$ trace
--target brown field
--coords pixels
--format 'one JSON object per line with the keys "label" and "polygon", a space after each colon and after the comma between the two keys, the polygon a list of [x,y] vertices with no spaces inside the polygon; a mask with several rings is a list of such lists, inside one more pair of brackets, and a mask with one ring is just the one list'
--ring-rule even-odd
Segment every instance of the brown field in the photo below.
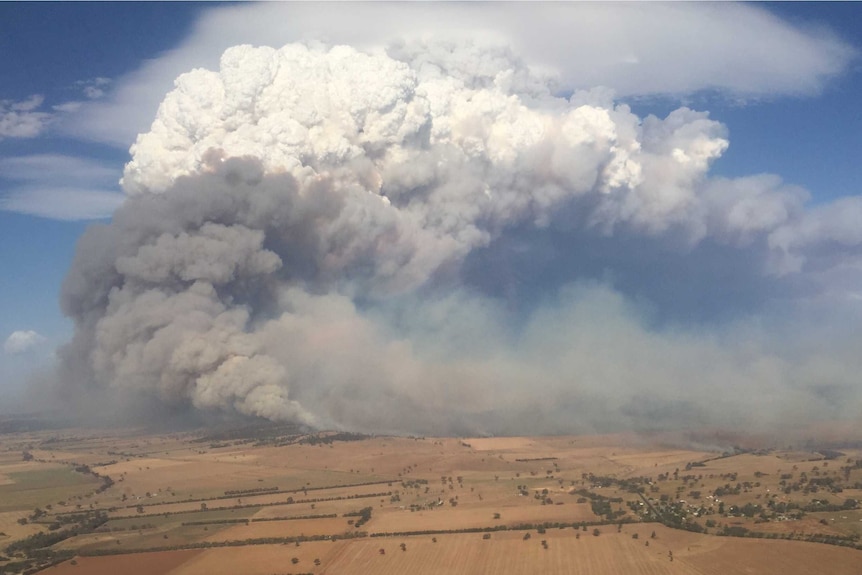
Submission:
{"label": "brown field", "polygon": [[[823,546],[780,541],[752,541],[696,535],[681,538],[659,526],[658,538],[647,548],[643,539],[633,540],[628,529],[621,533],[603,533],[597,537],[584,534],[577,540],[573,530],[551,530],[543,535],[535,534],[526,542],[518,532],[494,533],[488,541],[479,534],[439,536],[436,544],[429,537],[395,538],[355,541],[344,549],[322,573],[373,573],[381,575],[404,573],[433,574],[442,573],[463,575],[504,573],[515,575],[540,573],[547,574],[637,574],[649,575],[680,574],[723,575],[729,573],[811,573],[858,575],[859,571],[859,552],[843,549],[827,556],[817,553]],[[668,550],[674,553],[674,561],[669,561]],[[406,543],[407,551],[401,551],[399,544]],[[548,541],[548,549],[542,547],[541,540]],[[379,553],[380,548],[386,549],[385,556]],[[641,529],[642,538],[647,530]]]}
{"label": "brown field", "polygon": [[72,566],[72,561],[41,571],[47,575],[80,575],[84,573],[88,575],[146,575],[160,573],[168,574],[174,571],[177,567],[190,561],[202,552],[195,550],[178,551],[157,553],[143,553],[105,557],[82,557],[75,560],[77,564]]}
{"label": "brown field", "polygon": [[[389,574],[414,573],[418,575],[524,574],[582,574],[608,575],[622,573],[637,575],[724,575],[730,573],[801,573],[831,575],[858,575],[859,552],[808,543],[780,541],[757,541],[734,538],[720,538],[674,531],[657,525],[657,537],[646,547],[648,530],[627,526],[620,534],[614,528],[597,536],[584,533],[578,539],[574,530],[551,530],[541,536],[534,532],[527,542],[518,532],[495,533],[487,541],[479,534],[437,536],[437,543],[427,536],[362,539],[350,541],[304,543],[300,545],[255,545],[239,549],[223,548],[200,551],[181,551],[79,559],[78,570],[68,563],[44,572],[52,575],[116,573],[162,573],[174,575],[226,575],[230,574],[263,575],[301,571],[325,574]],[[636,541],[630,537],[637,531],[642,537]],[[315,567],[313,559],[320,559],[322,565]],[[300,560],[294,566],[292,558]],[[547,541],[547,550],[541,543]]]}
{"label": "brown field", "polygon": [[[299,546],[289,545],[257,545],[245,547],[240,550],[228,548],[209,549],[170,572],[170,575],[235,575],[239,573],[246,575],[270,575],[297,572],[313,572],[322,573],[322,569],[331,562],[329,558],[335,555],[349,543],[345,542],[306,542]],[[314,559],[321,559],[320,568],[314,565]],[[290,561],[294,558],[300,560],[295,565]]]}
{"label": "brown field", "polygon": [[682,558],[680,562],[691,566],[691,572],[706,575],[724,575],[728,573],[805,573],[816,575],[858,574],[860,570],[860,552],[848,549],[826,550],[826,546],[813,543],[781,541],[757,541],[733,538],[728,538],[729,541],[719,548]]}
{"label": "brown field", "polygon": [[[322,433],[314,444],[214,440],[196,441],[197,434],[151,435],[81,431],[9,434],[0,446],[0,548],[38,532],[63,534],[67,525],[78,526],[68,513],[88,513],[95,526],[51,544],[49,551],[80,555],[44,573],[170,573],[174,575],[316,573],[414,573],[421,575],[484,573],[697,574],[741,573],[787,575],[862,573],[862,550],[777,537],[829,537],[854,546],[862,540],[862,508],[827,511],[813,507],[797,518],[793,511],[817,505],[840,507],[849,499],[862,499],[862,467],[851,466],[862,458],[862,449],[847,449],[830,461],[817,451],[763,450],[735,454],[693,450],[682,442],[625,435],[527,438],[413,438],[379,437],[327,443]],[[673,529],[656,522],[658,511],[666,524],[674,512],[706,534]],[[763,535],[758,539],[718,536],[725,529],[745,528]],[[102,478],[72,469],[84,464],[115,483],[98,494]],[[358,516],[344,517],[370,507],[370,520],[357,529]],[[306,537],[332,537],[335,541],[299,541]],[[22,462],[22,451],[33,453],[35,461]],[[537,526],[528,531],[510,528],[526,524]],[[202,544],[225,545],[232,545],[196,550]],[[105,557],[82,556],[94,552],[113,554]],[[404,536],[376,537],[397,532]]]}
{"label": "brown field", "polygon": [[7,542],[26,537],[42,530],[43,526],[36,524],[30,524],[22,525],[18,523],[19,519],[28,515],[28,512],[16,511],[10,512],[0,512],[0,534],[5,534],[0,536],[0,547]]}
{"label": "brown field", "polygon": [[[596,518],[587,504],[568,503],[570,504],[552,506],[530,505],[502,507],[489,506],[474,508],[439,509],[413,512],[406,510],[391,510],[374,515],[368,526],[368,531],[387,533],[409,531],[442,530],[457,528],[491,527],[501,525],[514,525],[526,523],[559,522],[573,522],[592,521]],[[500,513],[500,519],[494,519],[494,513]]]}

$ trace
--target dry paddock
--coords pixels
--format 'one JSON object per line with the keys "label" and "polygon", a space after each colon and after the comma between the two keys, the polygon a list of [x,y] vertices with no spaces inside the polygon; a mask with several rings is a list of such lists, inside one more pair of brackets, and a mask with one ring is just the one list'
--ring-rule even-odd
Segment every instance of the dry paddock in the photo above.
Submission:
{"label": "dry paddock", "polygon": [[[636,526],[626,526],[621,534],[608,527],[598,536],[570,529],[548,530],[544,535],[533,531],[529,540],[523,540],[524,532],[499,532],[484,540],[481,533],[438,535],[436,543],[431,536],[378,538],[282,545],[265,545],[94,558],[79,558],[75,567],[69,562],[44,572],[50,575],[136,573],[180,575],[269,575],[295,572],[337,575],[399,575],[406,573],[421,575],[481,575],[486,574],[529,575],[540,573],[551,575],[724,575],[730,573],[765,575],[859,575],[862,562],[862,552],[844,548],[800,542],[722,538],[675,531],[657,525],[644,524]],[[648,537],[654,529],[657,535],[655,539]],[[639,539],[631,538],[636,531]]]}

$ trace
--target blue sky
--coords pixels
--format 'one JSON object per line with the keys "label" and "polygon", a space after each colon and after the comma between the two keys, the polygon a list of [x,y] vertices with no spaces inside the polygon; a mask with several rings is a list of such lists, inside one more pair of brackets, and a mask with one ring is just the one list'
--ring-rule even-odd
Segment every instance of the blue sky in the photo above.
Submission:
{"label": "blue sky", "polygon": [[[551,69],[561,77],[561,92],[592,88],[597,81],[613,88],[616,103],[629,103],[637,116],[664,115],[683,105],[707,112],[726,127],[730,147],[711,165],[710,176],[733,178],[765,173],[778,175],[785,184],[802,187],[811,196],[807,209],[859,194],[862,178],[862,118],[857,101],[862,89],[862,5],[855,3],[776,3],[749,5],[729,19],[745,17],[739,46],[711,45],[708,34],[691,60],[673,60],[699,42],[677,31],[689,24],[732,36],[734,27],[700,12],[669,15],[681,22],[647,21],[630,61],[644,70],[636,74],[601,73],[603,63],[617,57],[618,39],[625,35],[627,20],[599,19],[594,37],[561,40],[557,52],[545,49],[562,27],[548,32],[549,22],[578,15],[565,7],[545,7],[545,11],[562,10],[560,18],[542,16],[519,27],[518,7],[491,15],[491,7],[424,6],[420,9],[440,14],[419,24],[403,6],[379,19],[378,8],[354,4],[336,16],[331,5],[250,5],[185,3],[0,3],[0,107],[0,239],[0,340],[9,343],[0,355],[0,394],[23,386],[29,373],[50,367],[54,350],[71,336],[73,328],[59,310],[58,294],[81,233],[95,221],[107,221],[124,196],[119,183],[135,134],[147,130],[159,103],[177,75],[198,66],[213,68],[225,47],[245,42],[278,46],[291,41],[310,40],[371,46],[382,36],[397,38],[400,34],[448,28],[447,10],[464,10],[466,20],[512,35],[511,47],[529,64]],[[802,40],[809,41],[799,57],[778,53]],[[566,42],[572,42],[578,56],[569,59]],[[402,8],[408,19],[402,27],[396,18]],[[740,69],[739,62],[753,60],[750,69]],[[703,79],[701,67],[713,74]]]}
{"label": "blue sky", "polygon": [[[116,79],[179,42],[192,24],[194,17],[205,6],[177,3],[168,8],[159,3],[1,3],[0,8],[0,51],[9,56],[0,63],[0,100],[22,101],[34,95],[44,96],[45,102],[40,109],[86,98],[83,87],[95,78]],[[21,386],[29,373],[51,363],[53,349],[71,336],[71,325],[60,312],[58,300],[59,288],[71,261],[77,239],[90,222],[86,220],[58,220],[0,209],[0,263],[5,271],[0,280],[0,332],[4,341],[15,331],[34,331],[46,338],[28,352],[0,356],[0,390]],[[95,159],[114,170],[113,189],[119,193],[117,181],[128,158],[128,149],[79,139],[47,129],[36,137],[18,138],[0,138],[0,159],[40,154],[56,154]],[[0,195],[17,184],[0,171]],[[144,34],[141,30],[158,31]]]}

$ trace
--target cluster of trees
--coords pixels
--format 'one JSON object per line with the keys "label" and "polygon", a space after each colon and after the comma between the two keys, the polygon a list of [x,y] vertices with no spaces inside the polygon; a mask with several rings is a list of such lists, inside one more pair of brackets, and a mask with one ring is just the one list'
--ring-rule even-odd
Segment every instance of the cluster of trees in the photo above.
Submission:
{"label": "cluster of trees", "polygon": [[45,556],[48,547],[75,536],[92,532],[102,525],[107,522],[108,518],[106,514],[100,511],[83,514],[76,516],[75,525],[67,529],[36,533],[25,538],[14,542],[7,546],[5,550],[7,554],[37,559]]}
{"label": "cluster of trees", "polygon": [[[789,495],[794,492],[800,492],[804,494],[817,493],[822,490],[835,494],[840,493],[845,489],[862,489],[862,482],[850,483],[851,473],[854,469],[862,468],[862,462],[855,462],[855,466],[848,458],[848,465],[842,467],[831,475],[824,475],[825,471],[816,466],[812,468],[811,475],[803,471],[795,481],[792,473],[781,474],[779,485],[784,493]],[[822,466],[827,467],[829,462],[825,462]]]}
{"label": "cluster of trees", "polygon": [[184,526],[196,526],[211,525],[234,524],[238,524],[242,523],[249,524],[252,520],[248,518],[242,518],[240,519],[226,519],[216,520],[202,521],[182,522],[181,525]]}
{"label": "cluster of trees", "polygon": [[794,540],[798,540],[850,547],[862,550],[862,546],[859,543],[860,538],[858,534],[848,535],[830,535],[815,533],[816,534],[776,533],[766,533],[753,531],[741,526],[735,526],[725,525],[716,533],[721,536],[727,536],[757,538]]}
{"label": "cluster of trees", "polygon": [[227,497],[232,497],[240,495],[250,495],[266,493],[278,492],[279,488],[277,486],[273,487],[262,487],[249,489],[237,490],[233,490],[225,491],[224,494]]}
{"label": "cluster of trees", "polygon": [[263,518],[252,518],[251,521],[254,522],[277,521],[298,520],[317,519],[336,518],[338,514],[332,513],[330,514],[315,514],[299,516],[295,516]]}
{"label": "cluster of trees", "polygon": [[49,549],[42,549],[37,556],[27,558],[9,562],[4,564],[0,564],[0,575],[13,574],[31,575],[67,560],[74,555],[74,551],[53,551]]}
{"label": "cluster of trees", "polygon": [[354,528],[359,528],[370,520],[372,512],[372,507],[368,506],[358,511],[344,514],[343,517],[360,517],[354,524]]}
{"label": "cluster of trees", "polygon": [[858,509],[860,506],[859,501],[851,498],[845,500],[842,504],[832,504],[825,500],[817,499],[813,499],[810,504],[801,507],[802,510],[808,512],[815,512],[819,511],[824,512],[829,512],[853,510]]}
{"label": "cluster of trees", "polygon": [[274,439],[297,438],[303,436],[303,430],[298,424],[290,423],[282,423],[262,422],[246,426],[223,430],[196,438],[191,442],[202,443],[232,441],[236,444],[249,443],[263,439]]}
{"label": "cluster of trees", "polygon": [[337,433],[322,435],[309,435],[302,438],[297,442],[300,444],[316,445],[321,444],[331,444],[336,441],[360,441],[373,437],[362,433],[339,432]]}
{"label": "cluster of trees", "polygon": [[619,525],[633,523],[634,521],[628,518],[621,521],[615,522],[602,521],[596,522],[546,522],[537,524],[529,523],[524,523],[513,525],[500,525],[481,527],[475,527],[445,530],[429,530],[371,533],[369,537],[390,537],[424,535],[461,534],[468,533],[486,533],[498,531],[522,531],[535,530],[540,534],[545,533],[547,529],[559,529],[572,528],[585,531],[591,526],[593,527],[611,524]]}

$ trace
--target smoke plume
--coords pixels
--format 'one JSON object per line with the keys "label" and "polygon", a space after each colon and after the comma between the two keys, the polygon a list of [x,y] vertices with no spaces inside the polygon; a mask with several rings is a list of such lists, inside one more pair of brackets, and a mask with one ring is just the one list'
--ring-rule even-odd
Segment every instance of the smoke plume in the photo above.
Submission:
{"label": "smoke plume", "polygon": [[[783,336],[823,290],[817,277],[799,279],[804,260],[823,238],[805,220],[806,193],[768,175],[732,180],[708,177],[709,166],[729,146],[725,128],[706,113],[680,107],[665,118],[639,117],[601,88],[564,97],[555,93],[554,78],[532,70],[506,49],[459,43],[413,42],[365,53],[349,47],[293,44],[280,48],[238,46],[225,51],[218,70],[197,69],[180,76],[162,103],[149,132],[139,135],[121,181],[128,197],[110,224],[94,226],[83,236],[63,288],[62,309],[75,321],[75,336],[62,352],[64,376],[77,394],[153,399],[170,406],[377,432],[460,433],[548,432],[678,425],[770,425],[788,416],[845,417],[859,413],[858,358],[850,349],[821,349],[807,340]],[[776,296],[792,303],[792,317],[774,312]]]}

